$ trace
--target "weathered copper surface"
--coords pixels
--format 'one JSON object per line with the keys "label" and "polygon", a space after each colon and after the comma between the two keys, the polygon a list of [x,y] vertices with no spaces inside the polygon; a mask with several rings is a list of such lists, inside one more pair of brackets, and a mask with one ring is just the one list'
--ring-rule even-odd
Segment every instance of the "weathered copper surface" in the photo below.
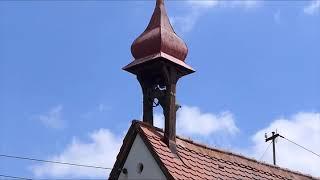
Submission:
{"label": "weathered copper surface", "polygon": [[138,68],[144,65],[142,64],[151,63],[157,61],[159,61],[161,58],[173,64],[178,67],[178,69],[180,72],[181,76],[182,76],[195,72],[195,70],[190,66],[184,62],[179,60],[176,58],[172,56],[162,52],[161,52],[139,59],[137,59],[133,61],[129,64],[122,68],[125,70],[134,74],[136,74],[137,68]]}
{"label": "weathered copper surface", "polygon": [[134,58],[134,61],[127,65],[123,69],[137,75],[137,68],[151,61],[157,61],[162,60],[170,62],[176,66],[181,75],[185,75],[195,72],[192,68],[184,62],[188,53],[188,49],[186,45],[182,39],[176,35],[171,25],[168,17],[166,12],[163,0],[157,0],[155,9],[148,25],[144,32],[134,41],[131,47],[131,51]]}
{"label": "weathered copper surface", "polygon": [[166,12],[163,0],[157,0],[155,9],[153,13],[152,17],[146,29],[133,43],[131,47],[131,51],[134,58],[137,59],[143,58],[154,54],[162,52],[172,56],[182,61],[184,61],[187,55],[188,50],[186,45],[181,38],[176,35],[171,25]]}
{"label": "weathered copper surface", "polygon": [[117,157],[117,160],[113,169],[110,175],[110,179],[117,179],[120,173],[117,169],[122,169],[124,162],[131,147],[130,142],[131,144],[135,137],[134,133],[140,135],[162,171],[168,179],[179,179],[183,180],[188,179],[192,179],[196,180],[203,179],[242,179],[248,180],[255,179],[262,179],[273,180],[277,179],[288,180],[301,180],[320,179],[308,175],[275,166],[254,160],[240,155],[199,144],[187,139],[177,136],[176,140],[177,150],[177,154],[173,154],[166,144],[162,141],[163,137],[163,132],[161,129],[153,127],[145,123],[138,121],[133,121],[132,125],[125,139],[122,147]]}

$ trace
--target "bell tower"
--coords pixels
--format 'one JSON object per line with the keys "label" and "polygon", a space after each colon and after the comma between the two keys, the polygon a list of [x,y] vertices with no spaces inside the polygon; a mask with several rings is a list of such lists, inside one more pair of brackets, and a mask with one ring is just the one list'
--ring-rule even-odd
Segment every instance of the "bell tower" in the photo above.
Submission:
{"label": "bell tower", "polygon": [[172,152],[176,152],[176,112],[178,108],[176,104],[176,84],[181,77],[189,74],[195,72],[191,67],[184,62],[188,52],[187,46],[181,38],[176,35],[171,25],[164,6],[164,0],[156,0],[156,6],[150,21],[146,29],[133,43],[131,47],[131,52],[134,58],[132,62],[123,68],[125,70],[137,76],[137,78],[141,86],[143,94],[143,121],[153,126],[153,108],[159,105],[162,107],[165,120],[164,141],[171,150]]}

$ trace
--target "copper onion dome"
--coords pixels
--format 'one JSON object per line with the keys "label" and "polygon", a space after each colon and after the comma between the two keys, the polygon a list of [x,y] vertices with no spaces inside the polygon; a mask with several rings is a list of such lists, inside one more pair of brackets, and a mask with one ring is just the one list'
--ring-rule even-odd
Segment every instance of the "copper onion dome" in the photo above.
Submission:
{"label": "copper onion dome", "polygon": [[148,25],[146,29],[132,44],[131,49],[132,54],[135,59],[139,59],[156,53],[163,52],[176,58],[182,61],[184,61],[187,55],[188,51],[187,47],[183,40],[176,35],[171,25],[169,20],[165,9],[163,0],[157,0],[156,6],[154,12]]}
{"label": "copper onion dome", "polygon": [[181,38],[177,36],[173,29],[166,12],[164,4],[164,0],[157,0],[155,9],[148,25],[144,32],[135,40],[131,46],[131,52],[134,58],[134,61],[123,68],[123,69],[135,74],[133,69],[137,66],[143,64],[148,61],[153,60],[160,58],[164,58],[181,67],[186,71],[184,74],[188,74],[194,72],[194,71],[191,67],[184,63],[186,57],[188,52],[188,48],[184,42]]}

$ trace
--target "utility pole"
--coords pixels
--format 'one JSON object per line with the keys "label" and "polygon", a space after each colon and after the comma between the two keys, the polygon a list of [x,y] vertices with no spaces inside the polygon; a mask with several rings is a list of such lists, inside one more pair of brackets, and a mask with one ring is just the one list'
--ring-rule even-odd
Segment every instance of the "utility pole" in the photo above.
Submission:
{"label": "utility pole", "polygon": [[273,146],[273,164],[276,165],[276,159],[275,144],[275,139],[279,136],[280,136],[278,133],[272,132],[272,136],[271,137],[267,137],[267,135],[265,135],[265,142],[267,142],[271,140],[272,140]]}

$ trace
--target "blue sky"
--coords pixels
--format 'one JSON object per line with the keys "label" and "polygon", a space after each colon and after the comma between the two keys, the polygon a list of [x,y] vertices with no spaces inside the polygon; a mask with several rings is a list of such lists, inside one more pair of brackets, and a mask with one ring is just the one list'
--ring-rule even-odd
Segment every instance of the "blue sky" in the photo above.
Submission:
{"label": "blue sky", "polygon": [[[155,1],[0,1],[0,153],[57,160],[74,161],[111,167],[119,146],[132,120],[141,118],[141,92],[139,84],[134,76],[120,69],[132,60],[130,46],[133,41],[145,28],[153,11]],[[177,101],[185,107],[178,113],[178,133],[214,146],[249,155],[258,159],[266,147],[263,134],[276,129],[318,153],[320,152],[320,70],[320,0],[311,1],[193,1],[170,1],[166,3],[168,13],[176,31],[185,41],[190,49],[186,62],[195,68],[198,72],[180,79],[177,91]],[[101,177],[109,172],[99,170],[81,170],[87,174],[82,174],[75,168],[54,166],[1,158],[0,173],[28,177]],[[320,167],[319,160],[307,153],[298,151],[303,155],[294,162],[289,160],[294,155],[278,160],[281,166],[320,176],[316,169],[308,168],[306,162],[313,166]],[[279,140],[279,155],[285,157],[286,150],[297,148]],[[263,160],[271,164],[271,152]],[[192,127],[202,121],[206,126]],[[156,116],[161,119],[158,109]],[[91,158],[90,154],[98,154]]]}

